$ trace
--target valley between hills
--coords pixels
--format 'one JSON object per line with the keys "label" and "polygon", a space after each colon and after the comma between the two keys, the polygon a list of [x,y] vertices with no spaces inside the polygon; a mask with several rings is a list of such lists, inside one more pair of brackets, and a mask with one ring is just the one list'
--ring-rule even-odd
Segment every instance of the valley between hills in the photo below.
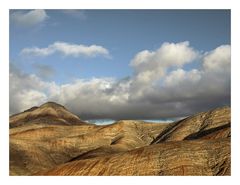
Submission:
{"label": "valley between hills", "polygon": [[231,112],[230,107],[222,107],[192,115],[184,119],[171,123],[151,123],[135,120],[121,120],[109,125],[97,125],[86,122],[82,120],[77,116],[70,112],[63,106],[53,102],[49,102],[37,107],[33,107],[21,113],[10,116],[9,130],[10,166],[10,176],[17,176],[82,176],[173,176],[184,176],[188,175],[197,176],[216,176],[231,175]]}

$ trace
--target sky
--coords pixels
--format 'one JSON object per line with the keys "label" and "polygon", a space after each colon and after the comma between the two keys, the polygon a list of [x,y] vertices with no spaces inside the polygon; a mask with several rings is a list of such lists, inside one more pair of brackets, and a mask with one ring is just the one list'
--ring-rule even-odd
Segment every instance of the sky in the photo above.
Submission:
{"label": "sky", "polygon": [[33,106],[38,106],[47,101],[54,101],[63,105],[82,119],[128,119],[169,120],[190,115],[200,111],[204,111],[221,106],[230,105],[231,71],[230,10],[10,10],[10,114],[14,114],[25,110]]}

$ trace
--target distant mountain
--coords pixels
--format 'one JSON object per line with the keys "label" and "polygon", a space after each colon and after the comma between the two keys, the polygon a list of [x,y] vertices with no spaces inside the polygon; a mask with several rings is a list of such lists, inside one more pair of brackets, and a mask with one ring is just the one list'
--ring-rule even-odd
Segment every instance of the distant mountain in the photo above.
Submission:
{"label": "distant mountain", "polygon": [[59,104],[51,102],[38,107],[34,107],[24,112],[11,117],[10,120],[10,175],[230,175],[230,166],[231,162],[230,151],[230,143],[231,131],[230,126],[231,120],[229,107],[218,108],[207,112],[203,112],[173,123],[148,123],[143,121],[129,120],[118,121],[109,125],[102,125],[86,124]]}
{"label": "distant mountain", "polygon": [[86,124],[84,121],[80,120],[80,118],[67,110],[64,106],[61,105],[54,102],[48,102],[38,107],[33,107],[21,113],[14,115],[10,117],[10,128],[12,128],[26,124],[35,124],[42,123],[54,125],[71,125]]}

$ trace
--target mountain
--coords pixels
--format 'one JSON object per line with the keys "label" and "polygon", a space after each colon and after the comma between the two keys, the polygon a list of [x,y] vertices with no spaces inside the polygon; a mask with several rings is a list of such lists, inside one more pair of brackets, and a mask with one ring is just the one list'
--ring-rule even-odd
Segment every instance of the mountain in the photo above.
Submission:
{"label": "mountain", "polygon": [[48,102],[38,107],[33,107],[21,113],[11,116],[10,117],[10,128],[16,127],[21,125],[35,123],[33,124],[42,123],[54,125],[71,125],[82,124],[86,123],[84,122],[77,116],[70,112],[63,106],[54,102]]}
{"label": "mountain", "polygon": [[58,104],[51,102],[38,107],[34,107],[22,113],[15,115],[10,118],[10,152],[10,175],[230,175],[230,143],[231,131],[230,126],[231,120],[229,107],[218,108],[210,111],[196,114],[179,121],[171,123],[147,123],[143,121],[129,120],[124,120],[118,121],[110,125],[101,125],[87,124],[62,106]]}
{"label": "mountain", "polygon": [[82,159],[91,158],[99,156],[128,151],[137,148],[149,145],[153,140],[166,126],[165,124],[146,123],[139,121],[132,121],[120,121],[113,124],[104,126],[90,125],[82,125],[76,126],[35,124],[29,125],[25,125],[10,129],[10,173],[13,175],[29,175],[37,172],[41,170],[45,170],[67,162]]}
{"label": "mountain", "polygon": [[221,107],[223,108],[218,108],[207,112],[203,112],[186,118],[182,120],[178,121],[167,126],[164,131],[160,133],[157,137],[152,143],[159,143],[169,141],[176,141],[187,140],[205,138],[210,137],[210,134],[212,135],[211,137],[220,138],[225,136],[218,134],[219,132],[222,134],[226,134],[225,138],[226,137],[230,136],[230,121],[231,123],[230,115],[231,117],[230,108],[228,107]]}

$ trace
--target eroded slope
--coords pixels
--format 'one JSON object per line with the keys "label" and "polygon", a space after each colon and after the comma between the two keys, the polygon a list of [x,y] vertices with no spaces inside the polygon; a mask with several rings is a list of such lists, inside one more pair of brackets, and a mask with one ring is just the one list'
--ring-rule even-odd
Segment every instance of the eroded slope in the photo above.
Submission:
{"label": "eroded slope", "polygon": [[122,120],[110,125],[105,125],[99,126],[92,124],[88,124],[81,120],[62,106],[58,104],[50,102],[38,107],[34,107],[22,113],[10,117],[10,175],[32,175],[36,174],[41,175],[230,175],[230,143],[231,131],[230,127],[231,123],[230,108],[226,107],[215,109],[207,112],[203,112],[173,123],[168,124],[154,123],[147,123],[142,121],[128,120]]}

